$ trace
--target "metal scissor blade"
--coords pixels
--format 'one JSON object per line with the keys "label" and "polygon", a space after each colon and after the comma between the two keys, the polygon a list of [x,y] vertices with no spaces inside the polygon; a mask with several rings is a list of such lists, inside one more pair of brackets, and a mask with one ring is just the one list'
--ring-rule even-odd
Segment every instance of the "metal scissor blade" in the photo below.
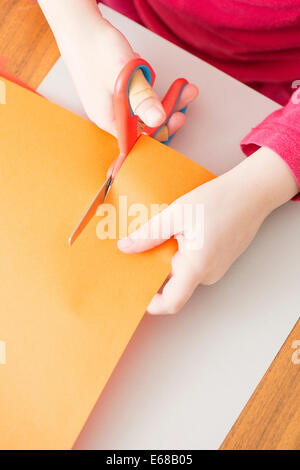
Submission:
{"label": "metal scissor blade", "polygon": [[69,245],[71,246],[81,233],[96,213],[98,206],[104,202],[110,188],[112,184],[113,180],[111,176],[109,176],[100,189],[93,200],[77,226],[71,235],[69,239]]}

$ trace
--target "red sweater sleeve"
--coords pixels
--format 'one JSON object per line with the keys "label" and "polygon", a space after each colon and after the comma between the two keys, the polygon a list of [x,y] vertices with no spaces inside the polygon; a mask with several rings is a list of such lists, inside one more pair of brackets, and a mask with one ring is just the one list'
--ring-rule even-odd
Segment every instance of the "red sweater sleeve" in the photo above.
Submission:
{"label": "red sweater sleeve", "polygon": [[[270,115],[256,127],[251,130],[248,135],[245,136],[241,142],[241,148],[245,155],[249,156],[260,147],[264,146],[269,148],[275,152],[284,160],[291,170],[300,187],[300,88],[298,88],[292,96],[288,104],[281,109],[274,112]],[[300,193],[293,198],[300,201]]]}

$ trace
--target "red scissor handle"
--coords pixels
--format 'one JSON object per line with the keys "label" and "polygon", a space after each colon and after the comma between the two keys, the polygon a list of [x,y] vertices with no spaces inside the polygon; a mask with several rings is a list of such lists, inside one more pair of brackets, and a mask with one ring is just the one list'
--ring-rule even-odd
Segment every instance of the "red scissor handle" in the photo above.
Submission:
{"label": "red scissor handle", "polygon": [[[119,143],[120,153],[114,164],[111,176],[111,181],[115,177],[127,156],[133,147],[139,137],[138,128],[138,116],[134,114],[131,108],[129,98],[129,88],[131,79],[136,70],[141,69],[150,85],[153,86],[155,79],[155,74],[151,66],[144,59],[138,58],[132,60],[124,66],[116,80],[114,91],[114,109]],[[153,128],[147,126],[143,129],[143,133],[153,137],[160,129],[166,125],[171,116],[174,112],[183,89],[188,82],[183,78],[179,78],[171,85],[162,102],[167,118],[163,125]],[[173,137],[171,135],[166,143]],[[185,113],[185,108],[180,111]]]}
{"label": "red scissor handle", "polygon": [[138,131],[138,116],[134,114],[131,108],[129,100],[129,87],[131,79],[136,70],[141,69],[150,85],[153,86],[155,79],[155,74],[151,66],[144,60],[139,58],[138,58],[127,63],[121,71],[116,81],[114,91],[114,109],[117,128],[117,133],[119,142],[120,154],[116,161],[113,169],[112,178],[114,178],[122,164],[137,140],[139,136]]}
{"label": "red scissor handle", "polygon": [[[172,116],[176,109],[177,104],[179,100],[184,87],[188,84],[187,80],[183,78],[179,78],[174,81],[171,85],[165,96],[162,101],[162,104],[165,110],[167,118],[165,122],[161,125],[157,127],[153,128],[147,126],[143,129],[143,133],[153,137],[167,124],[171,116]],[[166,144],[170,141],[173,136],[174,135],[170,135]],[[182,109],[181,108],[180,112],[185,113],[186,107]]]}

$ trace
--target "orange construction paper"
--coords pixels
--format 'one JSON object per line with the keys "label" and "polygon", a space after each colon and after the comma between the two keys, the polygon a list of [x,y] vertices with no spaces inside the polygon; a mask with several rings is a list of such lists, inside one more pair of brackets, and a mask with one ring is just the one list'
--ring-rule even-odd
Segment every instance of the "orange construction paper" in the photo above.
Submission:
{"label": "orange construction paper", "polygon": [[[7,104],[0,106],[0,215],[1,219],[0,242],[0,339],[6,343],[7,364],[0,366],[0,449],[67,449],[71,448],[143,315],[147,305],[170,271],[170,262],[176,246],[173,240],[149,252],[138,255],[126,255],[118,251],[115,240],[99,240],[96,236],[96,227],[100,217],[95,217],[72,247],[68,247],[68,238],[89,203],[105,179],[107,169],[119,153],[115,138],[85,120],[5,79],[0,79],[5,81]],[[171,149],[146,136],[141,136],[123,166],[111,190],[108,201],[117,205],[118,195],[128,195],[128,203],[169,203],[179,196],[214,177],[212,173]]]}

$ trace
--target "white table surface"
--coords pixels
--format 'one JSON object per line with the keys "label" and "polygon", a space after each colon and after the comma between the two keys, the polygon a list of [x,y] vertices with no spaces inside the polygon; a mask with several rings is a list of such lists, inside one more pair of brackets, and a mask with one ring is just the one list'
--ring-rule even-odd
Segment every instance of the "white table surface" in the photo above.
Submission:
{"label": "white table surface", "polygon": [[[300,241],[300,205],[293,201],[278,210],[265,222],[256,239],[220,282],[211,287],[200,287],[179,315],[164,317],[145,316],[126,350],[75,445],[75,449],[217,449],[220,445],[299,317]],[[240,162],[243,157],[238,142],[250,129],[278,106],[273,102],[172,44],[106,7],[102,7],[103,15],[125,34],[137,51],[151,63],[157,73],[157,90],[163,94],[172,80],[182,75],[200,87],[200,97],[188,112],[189,125],[171,141],[173,147],[218,175]],[[85,115],[64,64],[60,58],[38,89],[43,95],[78,114]]]}

